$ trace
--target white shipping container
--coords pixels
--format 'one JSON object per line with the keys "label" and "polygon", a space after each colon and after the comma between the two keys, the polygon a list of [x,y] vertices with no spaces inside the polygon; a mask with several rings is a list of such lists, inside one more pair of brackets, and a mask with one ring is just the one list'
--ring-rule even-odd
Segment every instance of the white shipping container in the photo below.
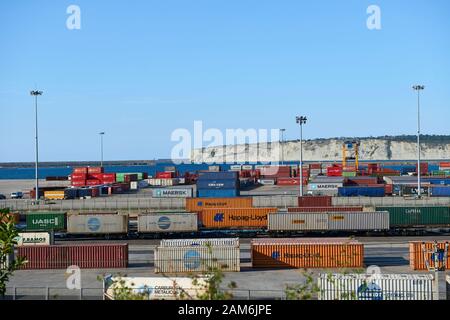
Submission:
{"label": "white shipping container", "polygon": [[331,230],[344,230],[348,231],[361,230],[389,230],[390,226],[389,216],[389,212],[385,211],[381,211],[377,212],[352,212],[332,213],[328,213],[329,226],[328,229]]}
{"label": "white shipping container", "polygon": [[170,247],[175,246],[203,246],[207,245],[214,246],[235,246],[239,247],[240,243],[238,238],[213,238],[211,239],[164,239],[160,241],[160,246]]}
{"label": "white shipping container", "polygon": [[275,180],[273,179],[259,179],[258,182],[263,185],[275,185]]}
{"label": "white shipping container", "polygon": [[169,178],[167,179],[159,179],[161,182],[160,186],[171,186],[178,185],[179,183],[179,179],[177,178]]}
{"label": "white shipping container", "polygon": [[242,167],[241,165],[231,165],[230,167],[230,171],[241,171]]}
{"label": "white shipping container", "polygon": [[128,232],[128,215],[110,215],[68,215],[67,222],[67,229],[69,234],[120,234]]}
{"label": "white shipping container", "polygon": [[203,277],[198,277],[194,283],[194,279],[187,277],[107,277],[105,280],[105,295],[108,299],[115,300],[114,291],[124,287],[131,289],[134,294],[138,294],[145,295],[145,298],[152,300],[177,300],[189,298],[195,300],[206,291],[206,282],[207,278]]}
{"label": "white shipping container", "polygon": [[328,217],[326,213],[270,213],[268,216],[268,230],[273,231],[310,231],[315,230],[319,231],[324,230],[328,230]]}
{"label": "white shipping container", "polygon": [[319,293],[319,300],[433,300],[433,276],[428,274],[374,274],[370,275],[366,274],[320,274],[318,279]]}
{"label": "white shipping container", "polygon": [[201,246],[173,247],[162,246],[155,249],[155,261],[154,259],[156,273],[177,273],[206,272],[213,268],[218,268],[225,272],[240,272],[240,251],[238,246],[215,246],[211,247]]}
{"label": "white shipping container", "polygon": [[41,246],[52,245],[53,243],[53,239],[50,234],[51,233],[45,232],[30,232],[28,233],[19,233],[17,239],[17,246]]}
{"label": "white shipping container", "polygon": [[131,181],[130,184],[130,190],[138,190],[138,182],[136,181]]}
{"label": "white shipping container", "polygon": [[138,216],[138,232],[142,233],[149,232],[192,232],[198,230],[198,219],[196,213],[173,213],[169,214],[146,214]]}
{"label": "white shipping container", "polygon": [[152,191],[152,195],[153,197],[162,198],[191,198],[192,196],[192,189],[190,188],[167,188],[169,189],[163,188],[159,188],[157,189],[153,189]]}
{"label": "white shipping container", "polygon": [[179,182],[179,184],[185,184],[186,183],[186,179],[184,178],[178,178]]}
{"label": "white shipping container", "polygon": [[243,165],[242,168],[242,170],[253,170],[253,166],[251,165]]}

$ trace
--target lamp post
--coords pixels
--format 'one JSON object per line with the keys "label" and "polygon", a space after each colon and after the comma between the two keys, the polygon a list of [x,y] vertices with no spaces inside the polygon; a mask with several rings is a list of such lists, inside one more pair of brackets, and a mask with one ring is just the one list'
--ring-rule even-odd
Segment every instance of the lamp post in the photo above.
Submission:
{"label": "lamp post", "polygon": [[303,195],[303,160],[302,139],[303,141],[302,134],[302,128],[303,124],[306,124],[307,118],[303,116],[297,116],[296,119],[296,123],[299,124],[300,128],[300,164],[299,168],[300,176],[300,197],[304,196]]}
{"label": "lamp post", "polygon": [[35,191],[36,189],[35,200],[38,201],[39,199],[39,190],[38,171],[39,154],[38,141],[38,106],[37,101],[38,96],[42,95],[44,93],[41,91],[35,90],[31,90],[33,91],[30,91],[30,95],[35,97]]}
{"label": "lamp post", "polygon": [[103,137],[105,134],[105,132],[101,132],[99,133],[101,140],[101,167],[103,167]]}
{"label": "lamp post", "polygon": [[415,85],[411,88],[413,88],[413,90],[417,91],[417,108],[418,124],[417,145],[418,163],[417,167],[418,187],[417,194],[418,198],[421,198],[421,158],[420,137],[421,126],[420,119],[420,91],[424,90],[426,86],[420,85]]}
{"label": "lamp post", "polygon": [[281,137],[281,164],[284,165],[284,132],[287,130],[285,129],[280,129]]}

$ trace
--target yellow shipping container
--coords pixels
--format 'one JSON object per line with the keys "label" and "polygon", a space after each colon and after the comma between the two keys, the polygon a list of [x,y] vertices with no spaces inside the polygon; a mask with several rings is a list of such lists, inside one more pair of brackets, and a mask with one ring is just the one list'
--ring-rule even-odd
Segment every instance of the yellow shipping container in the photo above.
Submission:
{"label": "yellow shipping container", "polygon": [[62,200],[65,198],[65,194],[64,191],[45,191],[44,194],[44,198],[47,200]]}

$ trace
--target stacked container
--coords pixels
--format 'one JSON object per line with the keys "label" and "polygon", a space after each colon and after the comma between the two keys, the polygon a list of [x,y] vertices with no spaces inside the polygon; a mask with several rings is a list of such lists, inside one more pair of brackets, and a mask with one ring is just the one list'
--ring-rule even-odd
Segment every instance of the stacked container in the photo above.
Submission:
{"label": "stacked container", "polygon": [[306,196],[302,197],[298,197],[298,206],[301,207],[331,207],[332,205],[332,197],[330,196]]}
{"label": "stacked container", "polygon": [[184,239],[182,240],[163,240],[155,250],[155,273],[162,273],[170,274],[179,273],[195,273],[211,271],[211,269],[217,268],[225,272],[240,272],[240,248],[238,239]]}
{"label": "stacked container", "polygon": [[[448,254],[449,246],[449,242],[439,241],[435,243],[431,241],[414,241],[409,244],[410,263],[410,267],[414,270],[427,270],[427,261],[429,266],[435,267],[436,259],[441,266],[446,262],[447,269],[450,265],[450,257]],[[437,253],[437,256],[433,253],[435,245],[441,251]],[[447,249],[447,257],[444,256]]]}
{"label": "stacked container", "polygon": [[450,226],[450,207],[424,207],[426,206],[421,207],[417,206],[418,207],[376,207],[376,211],[388,211],[390,215],[390,226],[395,228],[396,227],[403,228],[407,227],[428,226],[444,226],[442,225]]}
{"label": "stacked container", "polygon": [[179,213],[161,214],[155,213],[157,214],[143,214],[138,216],[138,233],[159,233],[182,232],[194,232],[198,230],[198,221],[197,214],[193,213]]}
{"label": "stacked container", "polygon": [[68,216],[67,223],[67,229],[69,234],[128,234],[128,215],[120,214],[73,214]]}
{"label": "stacked container", "polygon": [[116,173],[104,173],[104,167],[80,167],[78,168],[74,168],[73,172],[71,175],[71,183],[73,187],[94,186],[105,184],[111,184],[116,182]]}
{"label": "stacked container", "polygon": [[200,213],[200,217],[201,222],[204,227],[218,229],[225,228],[229,229],[238,228],[267,228],[268,213],[275,213],[279,210],[276,208],[216,208],[214,209],[205,209]]}
{"label": "stacked container", "polygon": [[252,265],[256,268],[363,268],[364,250],[363,244],[356,241],[348,239],[316,238],[309,239],[301,238],[293,238],[291,239],[254,239],[251,244],[252,256]]}
{"label": "stacked container", "polygon": [[190,212],[200,212],[206,209],[217,208],[252,208],[253,204],[253,199],[250,197],[241,197],[237,198],[190,198],[186,199],[186,210]]}
{"label": "stacked container", "polygon": [[235,197],[239,196],[239,190],[240,186],[239,179],[239,173],[234,171],[224,172],[214,172],[207,171],[199,173],[199,177],[197,183],[198,197]]}

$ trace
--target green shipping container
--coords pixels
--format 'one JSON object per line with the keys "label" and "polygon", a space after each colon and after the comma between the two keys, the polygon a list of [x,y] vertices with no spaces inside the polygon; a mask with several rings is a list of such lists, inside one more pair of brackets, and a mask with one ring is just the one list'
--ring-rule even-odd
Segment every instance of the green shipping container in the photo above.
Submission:
{"label": "green shipping container", "polygon": [[138,178],[138,180],[143,180],[143,175],[142,171],[141,173],[135,172],[137,173],[116,173],[116,181],[120,183],[121,182],[125,182],[125,175],[136,174],[137,174]]}
{"label": "green shipping container", "polygon": [[444,226],[450,225],[450,207],[377,207],[375,211],[388,211],[390,214],[390,223],[391,227],[401,227],[424,226]]}
{"label": "green shipping container", "polygon": [[26,225],[28,231],[41,231],[62,230],[66,230],[66,212],[32,212],[26,214]]}
{"label": "green shipping container", "polygon": [[355,172],[342,172],[342,176],[345,177],[356,177],[357,173]]}

